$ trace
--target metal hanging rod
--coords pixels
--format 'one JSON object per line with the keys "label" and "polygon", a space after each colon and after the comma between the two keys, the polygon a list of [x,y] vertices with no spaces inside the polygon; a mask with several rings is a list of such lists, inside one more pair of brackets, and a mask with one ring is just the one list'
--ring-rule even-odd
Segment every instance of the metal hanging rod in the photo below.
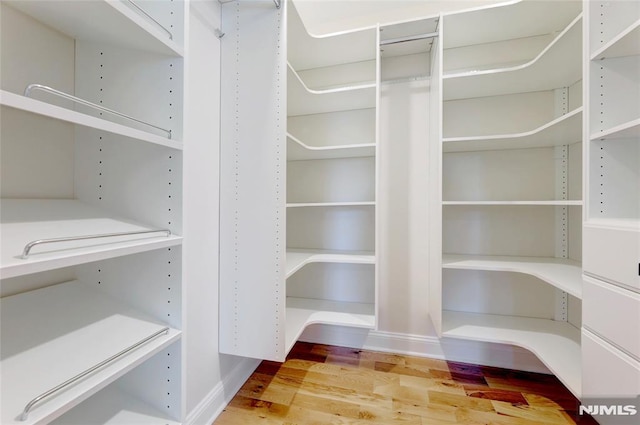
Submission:
{"label": "metal hanging rod", "polygon": [[94,366],[66,381],[38,396],[30,401],[25,407],[20,417],[20,421],[26,421],[30,411],[36,403],[37,403],[84,377],[102,367],[135,349],[162,334],[168,334],[169,330],[169,327],[165,327],[160,330],[114,355]]}
{"label": "metal hanging rod", "polygon": [[127,0],[130,4],[149,19],[152,21],[160,28],[168,34],[170,39],[173,40],[173,36],[172,33],[149,14],[132,0]]}
{"label": "metal hanging rod", "polygon": [[[230,3],[236,1],[241,1],[239,0],[218,0],[219,3],[222,4]],[[281,5],[281,0],[273,0],[274,3],[277,9],[280,9]]]}
{"label": "metal hanging rod", "polygon": [[428,33],[410,36],[400,37],[392,39],[384,40],[380,41],[380,45],[387,45],[407,42],[412,41],[425,39],[434,38],[439,36],[438,32],[431,32],[433,33]]}
{"label": "metal hanging rod", "polygon": [[157,230],[136,231],[128,232],[122,232],[102,234],[68,237],[55,238],[47,239],[43,239],[32,241],[25,245],[21,258],[23,259],[27,259],[32,248],[38,245],[53,243],[57,243],[73,241],[93,239],[114,237],[156,233],[165,233],[168,238],[171,234],[171,231],[167,229],[159,229]]}
{"label": "metal hanging rod", "polygon": [[24,90],[24,96],[30,97],[32,91],[37,90],[44,91],[86,106],[131,120],[167,133],[169,139],[171,139],[172,134],[171,130],[165,129],[160,127],[121,113],[87,101],[85,100],[54,89],[50,87],[38,84],[31,84]]}

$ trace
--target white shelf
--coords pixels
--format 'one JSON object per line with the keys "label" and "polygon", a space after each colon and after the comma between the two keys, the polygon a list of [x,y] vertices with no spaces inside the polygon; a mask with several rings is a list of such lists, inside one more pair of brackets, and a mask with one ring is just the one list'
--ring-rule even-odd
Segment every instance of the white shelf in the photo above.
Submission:
{"label": "white shelf", "polygon": [[375,328],[375,308],[373,304],[351,303],[312,299],[287,297],[286,318],[286,352],[290,351],[293,345],[299,338],[306,327],[313,324],[322,324],[371,329]]}
{"label": "white shelf", "polygon": [[360,202],[342,202],[308,203],[287,203],[286,206],[288,208],[296,208],[319,207],[338,207],[361,206],[375,206],[375,201],[364,201]]}
{"label": "white shelf", "polygon": [[636,231],[640,231],[640,220],[624,219],[599,219],[589,218],[584,224],[584,226],[605,228]]}
{"label": "white shelf", "polygon": [[523,273],[534,276],[580,299],[582,298],[582,269],[580,263],[572,260],[555,258],[499,256],[459,255],[447,254],[443,256],[443,268],[452,269],[498,271]]}
{"label": "white shelf", "polygon": [[[74,39],[92,41],[180,57],[184,55],[184,49],[169,38],[168,34],[133,8],[128,6],[125,1],[100,0],[67,2],[63,8],[55,2],[43,1],[6,0],[8,4]],[[144,10],[144,2],[137,2]],[[173,33],[175,39],[177,34]]]}
{"label": "white shelf", "polygon": [[462,339],[516,345],[529,350],[539,358],[578,399],[581,395],[581,363],[580,330],[565,322],[561,322],[545,319],[443,311],[443,336]]}
{"label": "white shelf", "polygon": [[1,241],[0,268],[2,278],[6,278],[85,263],[162,248],[169,247],[181,244],[182,238],[174,235],[168,236],[161,234],[139,235],[49,244],[34,247],[28,259],[20,258],[25,245],[32,241],[44,239],[109,233],[154,230],[148,227],[114,217],[96,208],[75,200],[0,199],[0,226],[2,237]]}
{"label": "white shelf", "polygon": [[303,81],[293,68],[288,63],[287,86],[287,116],[306,115],[349,110],[371,108],[376,107],[376,83],[370,83],[318,90],[313,90],[307,87]]}
{"label": "white shelf", "polygon": [[581,26],[582,14],[573,20],[537,57],[526,63],[516,66],[477,71],[467,71],[460,73],[452,73],[443,75],[444,91],[444,100],[450,100],[549,90],[569,86],[580,80],[582,71],[581,44]]}
{"label": "white shelf", "polygon": [[443,138],[443,152],[449,152],[476,151],[485,150],[518,149],[567,145],[582,141],[582,118],[583,108],[580,107],[533,130],[521,133],[498,135],[463,137],[451,137]]}
{"label": "white shelf", "polygon": [[640,55],[640,19],[633,23],[610,41],[591,55],[591,60],[597,60],[636,55]]}
{"label": "white shelf", "polygon": [[551,200],[549,201],[443,201],[442,204],[446,206],[499,206],[503,205],[505,206],[509,205],[532,206],[582,206],[584,201],[576,200]]}
{"label": "white shelf", "polygon": [[103,389],[61,417],[53,421],[50,425],[85,425],[89,423],[93,425],[121,425],[125,424],[146,425],[180,425],[180,422],[168,417],[153,407],[117,389],[112,386]]}
{"label": "white shelf", "polygon": [[376,145],[374,143],[370,144],[358,144],[316,147],[307,145],[292,135],[287,133],[287,160],[291,161],[302,160],[312,160],[340,158],[363,157],[375,156]]}
{"label": "white shelf", "polygon": [[5,425],[16,424],[27,425],[48,423],[180,338],[180,332],[170,328],[168,335],[160,335],[59,392],[35,404],[31,410],[26,421],[19,421],[18,417],[32,399],[163,329],[164,325],[143,315],[85,283],[73,281],[1,299],[2,349],[2,404],[1,423]]}
{"label": "white shelf", "polygon": [[351,252],[339,251],[317,250],[292,250],[286,251],[286,278],[288,278],[306,265],[312,263],[334,263],[357,264],[375,264],[375,256],[373,252]]}
{"label": "white shelf", "polygon": [[636,138],[640,137],[640,118],[621,124],[609,129],[599,132],[591,134],[591,140],[604,140],[626,138]]}
{"label": "white shelf", "polygon": [[82,126],[99,130],[131,138],[172,148],[182,150],[183,146],[181,142],[173,140],[123,125],[81,113],[3,90],[0,90],[0,104],[5,106],[59,120]]}

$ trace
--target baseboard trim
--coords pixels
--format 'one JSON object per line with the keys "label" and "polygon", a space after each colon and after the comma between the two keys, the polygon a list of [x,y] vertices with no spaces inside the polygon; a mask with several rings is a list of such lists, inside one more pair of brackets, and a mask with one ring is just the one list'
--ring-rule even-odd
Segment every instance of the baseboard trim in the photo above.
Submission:
{"label": "baseboard trim", "polygon": [[535,355],[526,349],[517,346],[476,341],[418,335],[397,333],[324,325],[315,325],[307,328],[299,340],[308,342],[357,348],[375,351],[388,352],[421,357],[435,358],[450,361],[475,364],[541,373],[551,373]]}
{"label": "baseboard trim", "polygon": [[185,420],[185,425],[211,425],[231,400],[232,398],[260,364],[260,360],[247,358],[243,358],[207,395],[187,416]]}

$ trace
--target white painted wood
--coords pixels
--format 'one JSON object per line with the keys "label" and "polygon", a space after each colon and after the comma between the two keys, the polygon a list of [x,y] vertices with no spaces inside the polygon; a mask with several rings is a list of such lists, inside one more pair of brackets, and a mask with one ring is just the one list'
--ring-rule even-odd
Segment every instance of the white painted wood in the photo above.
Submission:
{"label": "white painted wood", "polygon": [[286,318],[286,351],[289,351],[307,326],[314,324],[323,324],[345,326],[357,328],[362,328],[373,329],[375,325],[375,310],[373,304],[355,303],[347,303],[324,300],[311,299],[287,297]]}
{"label": "white painted wood", "polygon": [[287,203],[286,206],[288,208],[296,208],[319,207],[338,207],[361,206],[375,206],[377,202],[373,201],[362,201],[360,202],[328,202],[306,203]]}
{"label": "white painted wood", "polygon": [[287,162],[287,198],[288,206],[312,203],[348,204],[352,205],[364,202],[370,202],[375,199],[375,157],[357,157],[355,158],[342,158],[327,160],[297,161]]}
{"label": "white painted wood", "polygon": [[287,129],[289,133],[309,146],[318,147],[328,147],[350,145],[366,145],[375,143],[376,133],[376,108],[363,109],[297,116],[288,116],[287,121]]}
{"label": "white painted wood", "polygon": [[318,90],[313,90],[308,88],[297,73],[288,64],[287,77],[287,115],[292,116],[325,113],[330,112],[370,108],[375,107],[375,84],[369,83],[333,88]]}
{"label": "white painted wood", "polygon": [[161,335],[63,391],[35,405],[26,422],[17,421],[17,417],[31,399],[158,331],[163,328],[162,324],[147,317],[78,281],[73,281],[39,290],[4,298],[2,302],[2,362],[3,374],[2,385],[3,399],[2,422],[8,424],[27,424],[46,423],[66,411],[180,338],[180,332],[172,328],[167,335]]}
{"label": "white painted wood", "polygon": [[583,201],[558,200],[553,201],[443,201],[442,204],[445,205],[455,206],[457,205],[461,206],[466,205],[470,206],[495,205],[512,205],[533,206],[537,205],[548,206],[581,206]]}
{"label": "white painted wood", "polygon": [[226,34],[222,43],[221,104],[226,106],[221,108],[220,237],[219,347],[221,353],[282,361],[286,356],[285,323],[285,272],[286,226],[285,220],[286,184],[286,79],[286,35],[287,1],[277,10],[271,1],[239,2],[223,7],[222,30]]}
{"label": "white painted wood", "polygon": [[580,336],[580,330],[565,322],[556,322],[552,320],[507,316],[465,313],[449,311],[444,311],[443,316],[443,335],[448,337],[516,345],[532,351],[560,380],[576,397],[580,398],[582,391]]}
{"label": "white painted wood", "polygon": [[526,64],[511,67],[444,75],[445,100],[488,96],[522,92],[547,90],[570,85],[580,79],[582,64],[580,51],[581,33],[581,14],[569,24],[541,53]]}
{"label": "white painted wood", "polygon": [[609,222],[602,223],[597,221],[589,220],[584,224],[583,231],[584,242],[583,253],[583,265],[585,274],[640,292],[640,222],[635,222],[634,228],[623,228],[617,227]]}
{"label": "white painted wood", "polygon": [[[588,40],[587,58],[596,59],[600,59],[609,48],[612,48],[614,53],[616,49],[621,49],[622,53],[627,46],[627,42],[633,45],[633,39],[626,40],[628,36],[632,36],[640,18],[640,5],[633,1],[616,1],[594,0],[585,5],[586,10],[588,6],[590,23],[588,30],[585,35],[585,44]],[[635,43],[635,49],[639,48],[636,34]]]}
{"label": "white painted wood", "polygon": [[359,62],[315,68],[303,70],[296,70],[296,72],[307,87],[313,90],[321,90],[332,89],[343,87],[357,86],[369,84],[375,84],[375,59],[363,62]]}
{"label": "white painted wood", "polygon": [[287,135],[287,161],[311,160],[326,159],[343,158],[360,157],[375,156],[375,143],[363,144],[340,145],[332,146],[311,146],[306,144],[289,133]]}
{"label": "white painted wood", "polygon": [[27,260],[20,257],[25,246],[29,242],[41,239],[133,231],[152,230],[152,228],[121,219],[75,200],[30,200],[2,199],[0,207],[2,208],[2,252],[1,269],[3,278],[11,277],[79,264],[172,246],[180,245],[183,239],[179,236],[173,235],[168,237],[162,234],[127,236],[103,239],[68,242],[53,245],[49,244],[35,247]]}
{"label": "white painted wood", "polygon": [[0,94],[0,103],[5,106],[62,121],[119,135],[138,140],[169,147],[176,149],[181,150],[183,145],[179,140],[174,140],[143,131],[127,126],[91,116],[37,100],[14,94],[3,90]]}
{"label": "white painted wood", "polygon": [[591,139],[605,140],[616,139],[632,138],[636,138],[636,139],[640,137],[640,118],[639,118],[615,126],[602,131],[591,134]]}
{"label": "white painted wood", "polygon": [[156,425],[160,423],[168,425],[180,425],[180,422],[167,416],[166,414],[118,389],[111,385],[100,391],[64,415],[51,422],[52,425],[84,425],[88,423],[99,425],[118,425],[127,424],[148,425]]}
{"label": "white painted wood", "polygon": [[582,138],[582,107],[532,130],[521,133],[463,137],[448,137],[443,139],[445,152],[510,149],[541,147],[546,146],[557,146],[573,144],[579,142]]}
{"label": "white painted wood", "polygon": [[[54,2],[46,1],[13,1],[9,0],[8,3],[47,25],[73,38],[80,40],[98,41],[123,47],[131,47],[141,50],[151,51],[174,56],[182,56],[184,52],[182,46],[170,39],[169,35],[133,8],[127,5],[125,1],[77,1],[62,7]],[[176,40],[182,40],[181,28],[169,28],[175,35]],[[140,7],[145,8],[144,1]]]}
{"label": "white painted wood", "polygon": [[356,264],[375,264],[375,255],[371,252],[365,253],[336,251],[320,250],[287,250],[286,257],[286,278],[290,277],[299,270],[308,264],[315,263],[333,263]]}
{"label": "white painted wood", "polygon": [[582,298],[582,271],[580,263],[571,260],[555,258],[527,257],[459,255],[444,254],[443,259],[443,268],[448,269],[500,271],[530,274],[578,298]]}
{"label": "white painted wood", "polygon": [[582,360],[583,378],[582,393],[585,398],[597,398],[636,397],[640,392],[640,361],[634,359],[613,347],[583,327],[582,332],[582,341],[583,351]]}
{"label": "white painted wood", "polygon": [[584,283],[584,296],[583,300],[584,312],[583,326],[633,357],[640,360],[640,309],[640,293],[631,291],[585,276]]}
{"label": "white painted wood", "polygon": [[637,41],[640,39],[640,19],[634,22],[606,44],[593,53],[591,57],[592,60],[597,60],[627,56],[640,55],[640,42]]}

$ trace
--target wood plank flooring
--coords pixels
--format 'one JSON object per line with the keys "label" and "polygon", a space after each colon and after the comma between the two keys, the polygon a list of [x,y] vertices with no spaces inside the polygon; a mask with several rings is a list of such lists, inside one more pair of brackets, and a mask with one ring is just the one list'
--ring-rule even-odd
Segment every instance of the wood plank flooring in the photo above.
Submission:
{"label": "wood plank flooring", "polygon": [[297,343],[284,363],[263,361],[213,425],[429,425],[433,424],[550,425],[578,424],[583,425],[598,425],[592,418],[577,416],[578,402],[554,376],[429,359],[307,343]]}

